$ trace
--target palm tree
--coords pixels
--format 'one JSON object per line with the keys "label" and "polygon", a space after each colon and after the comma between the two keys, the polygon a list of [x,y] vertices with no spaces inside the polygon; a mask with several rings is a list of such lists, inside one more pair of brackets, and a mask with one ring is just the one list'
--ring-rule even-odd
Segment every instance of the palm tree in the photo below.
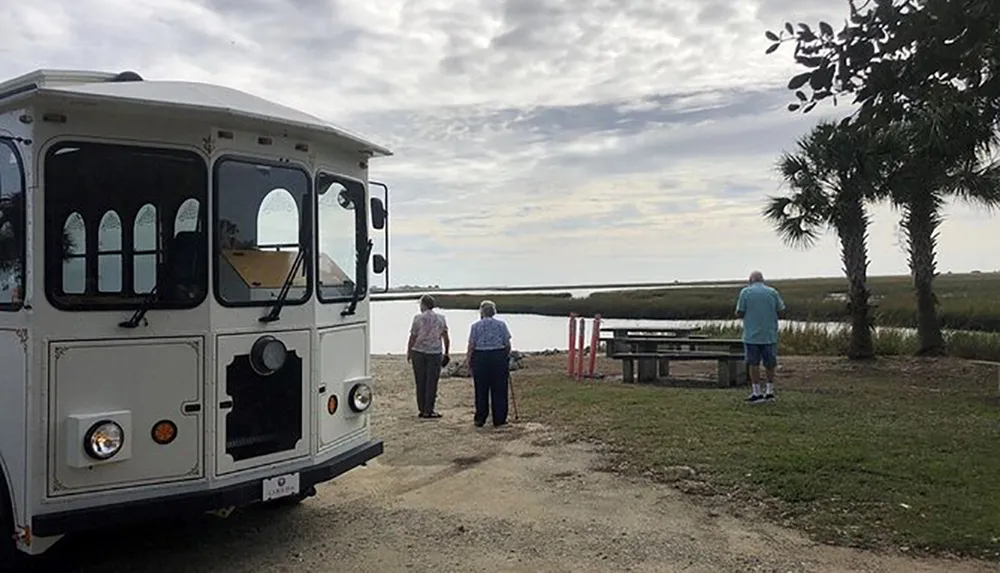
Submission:
{"label": "palm tree", "polygon": [[918,355],[937,356],[947,353],[937,313],[937,299],[932,288],[936,273],[936,248],[938,232],[943,219],[940,211],[948,198],[956,198],[991,210],[1000,205],[1000,162],[990,154],[998,142],[997,133],[990,121],[983,121],[981,110],[952,99],[947,103],[929,103],[914,111],[909,121],[892,126],[886,131],[893,142],[893,163],[886,187],[888,200],[902,213],[901,226],[908,243],[909,263],[915,291],[919,345]]}
{"label": "palm tree", "polygon": [[784,181],[791,189],[791,194],[781,197],[769,197],[763,214],[787,245],[811,248],[824,230],[833,229],[839,240],[844,271],[848,280],[848,310],[851,320],[851,336],[847,355],[852,360],[870,359],[875,357],[872,334],[873,323],[867,279],[867,232],[870,222],[865,202],[879,197],[883,176],[883,156],[886,150],[881,139],[872,133],[846,123],[821,122],[809,133],[798,141],[796,153],[783,153],[777,165]]}

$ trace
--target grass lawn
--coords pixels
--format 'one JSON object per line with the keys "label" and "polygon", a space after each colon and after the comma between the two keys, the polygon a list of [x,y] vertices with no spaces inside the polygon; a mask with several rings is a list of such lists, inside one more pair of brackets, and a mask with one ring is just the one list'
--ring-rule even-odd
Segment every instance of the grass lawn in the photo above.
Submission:
{"label": "grass lawn", "polygon": [[[1000,560],[1000,406],[997,368],[957,360],[883,359],[874,364],[856,365],[836,358],[786,358],[781,368],[777,403],[751,406],[742,402],[748,390],[626,385],[614,380],[574,382],[559,374],[564,357],[533,357],[516,382],[523,417],[548,421],[582,438],[595,439],[612,447],[618,463],[627,462],[627,471],[656,476],[667,466],[688,465],[720,493],[748,492],[763,496],[768,515],[802,528],[821,541],[868,547],[904,547],[913,552],[948,553]],[[602,361],[601,372],[615,373],[616,364]]]}

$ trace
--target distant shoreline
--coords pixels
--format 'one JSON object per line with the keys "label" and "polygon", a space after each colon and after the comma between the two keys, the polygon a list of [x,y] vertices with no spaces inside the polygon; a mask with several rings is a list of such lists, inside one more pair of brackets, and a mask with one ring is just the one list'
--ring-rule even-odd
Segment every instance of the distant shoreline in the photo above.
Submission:
{"label": "distant shoreline", "polygon": [[[624,290],[658,288],[697,287],[715,287],[745,284],[746,279],[728,279],[681,281],[682,280],[645,282],[599,283],[566,284],[560,285],[483,286],[453,287],[403,285],[398,287],[392,287],[387,291],[380,289],[371,291],[372,295],[386,296],[401,295],[420,295],[425,293],[444,294],[460,294],[464,292],[522,292],[531,291],[546,292],[580,290]],[[844,281],[844,276],[804,277],[768,279],[769,283],[786,285],[817,282]],[[1000,271],[974,271],[966,273],[941,274],[942,277],[965,277],[1000,276]],[[910,275],[870,275],[869,280],[877,281],[884,280],[910,280]]]}
{"label": "distant shoreline", "polygon": [[[744,283],[703,281],[696,283],[651,284],[647,285],[631,284],[624,288],[617,285],[603,285],[588,296],[573,297],[569,291],[589,289],[566,287],[510,289],[503,291],[433,291],[438,307],[448,309],[476,309],[483,298],[488,297],[496,302],[502,314],[530,314],[547,316],[596,315],[611,319],[678,320],[733,320],[737,293]],[[1000,272],[939,275],[935,282],[935,290],[940,302],[938,313],[941,326],[946,329],[968,331],[1000,332]],[[788,306],[787,319],[808,322],[846,322],[849,318],[846,299],[847,282],[844,277],[768,281],[779,290]],[[876,326],[913,328],[917,325],[913,289],[910,276],[873,276],[869,280]],[[372,301],[413,300],[419,298],[421,292],[406,294],[372,296]]]}

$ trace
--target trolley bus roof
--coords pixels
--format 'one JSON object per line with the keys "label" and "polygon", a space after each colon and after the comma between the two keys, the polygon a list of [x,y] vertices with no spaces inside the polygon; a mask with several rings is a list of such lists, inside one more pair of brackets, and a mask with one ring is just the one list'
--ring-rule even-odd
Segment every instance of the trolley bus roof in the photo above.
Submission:
{"label": "trolley bus roof", "polygon": [[117,74],[102,72],[63,70],[38,70],[0,84],[0,112],[31,97],[96,104],[107,103],[128,107],[160,108],[164,113],[181,112],[211,116],[227,116],[241,123],[262,122],[273,128],[342,145],[346,144],[357,147],[358,151],[376,156],[391,156],[390,150],[365,138],[311,115],[232,88],[212,84],[178,81],[146,81],[130,73]]}

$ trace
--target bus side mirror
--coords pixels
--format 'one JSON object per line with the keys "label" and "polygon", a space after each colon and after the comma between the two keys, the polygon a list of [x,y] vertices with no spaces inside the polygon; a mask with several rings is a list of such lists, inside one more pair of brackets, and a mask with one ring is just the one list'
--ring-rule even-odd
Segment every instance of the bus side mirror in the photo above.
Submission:
{"label": "bus side mirror", "polygon": [[374,229],[381,230],[385,227],[387,216],[386,209],[381,199],[374,197],[370,199],[371,206],[372,224]]}
{"label": "bus side mirror", "polygon": [[381,274],[386,271],[387,265],[387,261],[385,257],[381,254],[374,254],[372,259],[373,267],[373,272],[376,274]]}

